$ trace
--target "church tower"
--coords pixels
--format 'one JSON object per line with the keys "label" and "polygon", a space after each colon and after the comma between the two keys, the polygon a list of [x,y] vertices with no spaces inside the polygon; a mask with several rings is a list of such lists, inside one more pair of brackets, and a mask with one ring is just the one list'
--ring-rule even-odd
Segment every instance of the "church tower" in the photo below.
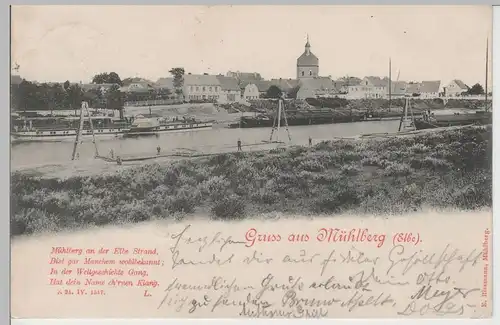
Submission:
{"label": "church tower", "polygon": [[297,59],[297,79],[312,78],[318,77],[319,71],[319,60],[311,51],[311,47],[309,41],[309,36],[307,36],[307,41],[305,45],[305,50],[303,54]]}

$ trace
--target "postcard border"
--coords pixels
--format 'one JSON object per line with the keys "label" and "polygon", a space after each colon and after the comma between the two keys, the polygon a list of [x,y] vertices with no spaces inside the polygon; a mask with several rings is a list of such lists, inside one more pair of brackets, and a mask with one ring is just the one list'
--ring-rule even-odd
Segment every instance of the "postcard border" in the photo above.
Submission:
{"label": "postcard border", "polygon": [[[5,77],[0,79],[0,87],[4,104],[3,118],[4,127],[0,128],[0,132],[5,134],[0,136],[0,149],[4,152],[9,152],[9,155],[2,155],[2,161],[0,167],[2,174],[1,206],[8,209],[9,205],[10,181],[10,161],[9,108],[9,79]],[[11,325],[48,325],[65,324],[69,325],[112,324],[194,324],[198,324],[200,320],[184,319],[154,320],[136,319],[111,320],[44,319],[12,319]],[[0,313],[2,320],[6,320],[6,324],[10,323],[10,243],[9,210],[6,217],[2,219],[1,234],[1,255],[3,261],[9,261],[0,271],[1,279],[0,298],[1,308]],[[403,320],[408,324],[472,324],[492,324],[500,321],[498,313],[500,309],[498,285],[493,281],[493,294],[494,314],[492,319],[456,320]],[[500,184],[500,175],[498,175],[500,159],[500,139],[499,132],[494,126],[493,131],[494,142],[493,161],[493,202],[500,202],[500,194],[495,184]],[[2,52],[0,57],[2,62],[10,61],[10,13],[9,6],[5,3],[1,22],[1,35],[2,43],[7,44],[7,50]],[[234,0],[232,4],[346,4],[346,2],[333,0],[308,2],[303,0],[279,0],[267,1],[257,0],[250,2],[246,2]],[[495,6],[493,13],[493,53],[500,53],[500,6]],[[421,4],[437,4],[435,0],[408,1],[396,1],[358,0],[354,4]],[[335,320],[335,324],[383,324],[400,323],[402,319],[378,320]],[[210,1],[185,1],[169,0],[167,1],[152,1],[142,2],[142,4],[227,4],[227,2],[218,0]],[[494,246],[493,272],[497,271],[497,265],[500,258],[500,235],[493,236]],[[473,5],[499,3],[499,1],[477,1],[457,0],[445,1],[441,0],[438,4],[469,4]],[[105,1],[89,0],[80,4],[135,4],[131,1],[123,0]],[[493,61],[493,84],[500,84],[500,62]],[[228,324],[235,324],[233,319],[215,319],[206,321],[207,323]],[[500,223],[493,218],[493,234],[500,234]],[[270,320],[242,320],[242,322],[254,324],[266,323]],[[67,1],[54,0],[42,2],[44,4],[67,4]],[[29,0],[22,1],[23,5],[31,4],[40,5],[42,1]],[[500,114],[493,114],[494,125],[500,125]],[[493,98],[500,98],[500,87],[495,87]],[[0,72],[5,70],[4,75],[10,74],[10,63],[9,67],[2,65]],[[500,102],[494,99],[493,104],[493,110],[500,110]],[[494,203],[493,210],[494,216],[499,211],[498,206]],[[275,322],[284,324],[290,320],[275,320]],[[326,319],[317,322],[326,324],[332,320]],[[11,1],[12,5],[21,4],[21,1]],[[303,325],[307,320],[300,321]]]}

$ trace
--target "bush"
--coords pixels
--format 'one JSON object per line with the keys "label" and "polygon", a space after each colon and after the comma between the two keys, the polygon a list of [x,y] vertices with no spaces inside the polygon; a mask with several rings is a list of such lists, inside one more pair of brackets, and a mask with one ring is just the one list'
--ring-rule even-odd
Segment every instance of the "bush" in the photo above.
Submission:
{"label": "bush", "polygon": [[398,177],[399,176],[408,176],[411,172],[410,166],[404,163],[391,163],[385,167],[383,174],[386,176]]}
{"label": "bush", "polygon": [[188,187],[183,187],[173,196],[167,197],[166,204],[167,210],[171,213],[181,212],[182,213],[193,213],[196,207],[201,200],[201,194],[198,190],[192,189]]}
{"label": "bush", "polygon": [[215,202],[211,210],[214,216],[221,219],[238,219],[244,216],[245,210],[245,204],[242,198],[235,195],[232,195],[221,199]]}
{"label": "bush", "polygon": [[361,170],[358,166],[354,164],[349,164],[351,165],[345,165],[341,167],[341,173],[345,175],[352,176],[359,174]]}

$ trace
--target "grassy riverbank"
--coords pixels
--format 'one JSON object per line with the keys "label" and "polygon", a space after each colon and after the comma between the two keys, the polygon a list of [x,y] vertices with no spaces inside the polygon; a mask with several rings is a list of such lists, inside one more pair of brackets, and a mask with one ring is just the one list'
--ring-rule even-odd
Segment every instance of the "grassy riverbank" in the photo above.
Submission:
{"label": "grassy riverbank", "polygon": [[11,183],[11,234],[18,235],[43,231],[127,222],[137,222],[155,218],[181,218],[186,214],[207,213],[218,219],[236,219],[254,216],[260,213],[275,211],[290,213],[310,214],[355,212],[360,213],[402,213],[423,208],[449,208],[470,209],[490,207],[492,202],[491,145],[491,126],[423,132],[416,135],[331,141],[321,143],[311,148],[296,147],[283,151],[273,150],[269,152],[227,153],[211,157],[133,167],[108,176],[75,176],[64,180],[39,178],[21,173],[13,173]]}

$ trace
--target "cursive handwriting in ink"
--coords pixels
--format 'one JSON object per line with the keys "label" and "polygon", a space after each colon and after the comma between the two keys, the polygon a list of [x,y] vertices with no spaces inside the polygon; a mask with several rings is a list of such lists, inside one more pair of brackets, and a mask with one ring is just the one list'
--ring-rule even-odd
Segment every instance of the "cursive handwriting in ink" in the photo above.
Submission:
{"label": "cursive handwriting in ink", "polygon": [[202,300],[200,301],[193,299],[191,301],[191,305],[188,311],[190,314],[195,312],[198,308],[202,308],[208,306],[210,303],[211,299],[206,295],[204,295]]}
{"label": "cursive handwriting in ink", "polygon": [[[416,293],[410,296],[412,300],[402,312],[398,312],[398,315],[402,315],[407,316],[416,313],[420,313],[420,315],[424,315],[430,313],[438,315],[452,314],[461,315],[463,314],[464,308],[463,304],[459,304],[453,300],[457,297],[464,299],[470,294],[474,292],[479,292],[480,288],[469,289],[456,287],[450,290],[443,290],[435,289],[430,285],[423,285]],[[420,308],[417,303],[420,300],[425,302]]]}
{"label": "cursive handwriting in ink", "polygon": [[256,297],[257,299],[261,299],[263,295],[267,292],[280,291],[294,290],[298,290],[303,291],[304,284],[301,277],[297,277],[289,276],[287,283],[281,283],[277,282],[272,274],[268,274],[261,282],[261,289],[257,292]]}
{"label": "cursive handwriting in ink", "polygon": [[309,256],[309,254],[305,251],[307,250],[301,249],[298,257],[291,257],[291,256],[287,254],[282,260],[283,263],[296,263],[296,264],[300,263],[304,263],[304,264],[308,263],[312,263],[314,262],[316,257],[320,256],[321,255],[316,253]]}
{"label": "cursive handwriting in ink", "polygon": [[340,263],[345,263],[366,264],[364,263],[376,265],[379,260],[379,257],[371,258],[366,256],[366,254],[362,251],[358,250],[357,248],[353,246],[348,252],[347,254],[339,254],[341,258]]}
{"label": "cursive handwriting in ink", "polygon": [[360,291],[355,291],[354,293],[348,300],[344,301],[340,304],[342,308],[347,308],[350,313],[355,309],[368,306],[375,306],[373,307],[382,306],[388,304],[394,307],[396,303],[391,296],[391,294],[381,293],[377,296],[371,295],[366,298],[363,293],[358,292]]}
{"label": "cursive handwriting in ink", "polygon": [[201,253],[205,248],[220,244],[219,251],[221,252],[226,246],[231,245],[244,245],[246,242],[233,240],[232,236],[223,237],[221,232],[216,232],[213,236],[193,237],[187,235],[188,230],[191,228],[191,225],[187,225],[183,230],[177,233],[171,235],[171,239],[175,240],[175,244],[171,249],[172,252],[178,248],[181,242],[188,245],[198,245],[197,250]]}
{"label": "cursive handwriting in ink", "polygon": [[310,289],[314,289],[333,290],[349,290],[354,288],[351,285],[347,284],[342,284],[336,281],[336,277],[332,276],[325,281],[318,282],[316,281],[312,282],[309,286]]}
{"label": "cursive handwriting in ink", "polygon": [[349,281],[355,284],[355,289],[361,289],[364,291],[371,291],[371,289],[368,289],[369,281],[373,281],[379,284],[386,284],[396,286],[404,286],[409,284],[409,281],[400,282],[394,279],[393,275],[387,279],[383,279],[377,275],[374,267],[372,267],[370,274],[366,275],[364,270],[357,273],[349,277]]}
{"label": "cursive handwriting in ink", "polygon": [[172,270],[178,266],[183,265],[191,265],[195,266],[200,265],[206,265],[215,264],[218,266],[223,266],[227,264],[232,263],[232,260],[236,254],[232,253],[229,257],[222,258],[218,257],[214,252],[211,257],[205,260],[199,261],[192,260],[188,260],[179,256],[180,253],[177,249],[172,255]]}
{"label": "cursive handwriting in ink", "polygon": [[480,259],[482,254],[481,252],[476,252],[476,249],[472,250],[468,255],[459,254],[459,250],[455,249],[450,252],[450,246],[449,243],[437,257],[436,253],[429,254],[425,253],[421,250],[407,256],[405,253],[405,247],[402,245],[397,245],[392,248],[389,253],[388,258],[390,262],[390,265],[386,273],[388,275],[393,271],[396,266],[400,266],[403,268],[401,272],[402,276],[406,274],[415,266],[419,264],[432,265],[436,269],[440,268],[444,270],[453,262],[457,261],[461,263],[461,267],[459,271],[460,272],[464,269],[466,265],[471,264],[475,266]]}
{"label": "cursive handwriting in ink", "polygon": [[334,263],[338,260],[334,257],[335,255],[335,250],[332,250],[328,256],[328,257],[323,260],[320,264],[321,266],[321,270],[320,275],[322,276],[330,263]]}

